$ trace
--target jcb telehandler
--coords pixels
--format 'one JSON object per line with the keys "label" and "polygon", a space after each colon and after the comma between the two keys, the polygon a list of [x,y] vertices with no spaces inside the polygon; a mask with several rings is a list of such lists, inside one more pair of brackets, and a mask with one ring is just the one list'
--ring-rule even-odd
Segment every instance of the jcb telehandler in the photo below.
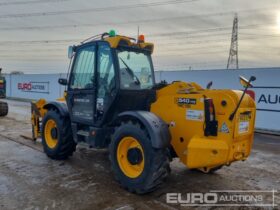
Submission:
{"label": "jcb telehandler", "polygon": [[59,79],[59,83],[66,86],[65,97],[52,102],[46,102],[43,98],[32,105],[33,139],[41,137],[45,153],[52,159],[65,159],[74,153],[77,143],[84,142],[95,148],[109,148],[109,157],[115,177],[122,186],[131,192],[141,194],[155,190],[164,180],[170,172],[169,162],[175,157],[179,157],[182,163],[191,169],[198,169],[206,173],[216,170],[235,161],[244,160],[249,156],[253,141],[256,108],[254,100],[245,92],[255,78],[251,77],[249,81],[241,77],[243,83],[246,87],[244,91],[232,90],[214,90],[204,89],[196,83],[191,83],[176,81],[170,84],[163,82],[156,84],[151,56],[154,47],[152,43],[145,42],[143,34],[136,40],[129,37],[117,35],[112,31],[87,40],[78,46],[69,47],[69,56],[71,60],[71,65],[69,77]]}
{"label": "jcb telehandler", "polygon": [[[0,98],[5,98],[6,96],[6,80],[4,76],[2,76],[2,68],[0,68]],[[0,117],[5,116],[8,114],[8,104],[6,102],[0,101]]]}

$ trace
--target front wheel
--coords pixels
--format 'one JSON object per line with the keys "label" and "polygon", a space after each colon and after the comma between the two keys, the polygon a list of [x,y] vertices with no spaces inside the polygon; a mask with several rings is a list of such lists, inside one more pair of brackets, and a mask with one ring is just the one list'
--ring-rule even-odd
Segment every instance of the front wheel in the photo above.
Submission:
{"label": "front wheel", "polygon": [[110,159],[113,171],[118,182],[129,191],[139,194],[142,194],[150,192],[158,188],[163,182],[170,172],[169,161],[166,148],[156,149],[152,147],[151,140],[144,128],[141,128],[140,124],[129,122],[123,124],[117,128],[112,138],[112,141],[109,148]]}
{"label": "front wheel", "polygon": [[51,110],[47,112],[47,113],[44,117],[42,123],[42,142],[44,150],[44,151],[50,158],[60,160],[66,159],[70,156],[72,155],[76,148],[76,144],[73,139],[72,134],[70,119],[66,117],[61,116],[58,112],[54,110]]}

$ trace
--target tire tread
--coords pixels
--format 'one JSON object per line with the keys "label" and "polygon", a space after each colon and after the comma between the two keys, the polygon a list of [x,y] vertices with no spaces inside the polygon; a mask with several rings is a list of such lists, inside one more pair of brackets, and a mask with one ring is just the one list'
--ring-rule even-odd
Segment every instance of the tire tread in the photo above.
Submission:
{"label": "tire tread", "polygon": [[8,113],[8,104],[5,102],[0,101],[0,117],[6,116]]}
{"label": "tire tread", "polygon": [[68,157],[73,155],[73,153],[76,149],[76,144],[73,139],[71,127],[70,120],[68,117],[64,117],[59,114],[58,111],[54,110],[50,110],[46,116],[48,115],[53,116],[57,116],[61,125],[60,136],[62,137],[61,141],[60,145],[61,144],[57,152],[53,153],[49,152],[47,148],[44,147],[44,150],[48,157],[53,158],[51,159],[62,160],[67,159]]}
{"label": "tire tread", "polygon": [[[118,171],[114,170],[113,164],[115,163],[113,149],[114,151],[114,139],[112,139],[111,143],[109,146],[109,157],[116,180],[120,183],[120,185],[130,192],[138,194],[143,194],[151,192],[155,190],[161,186],[166,179],[170,173],[171,170],[169,164],[169,159],[167,153],[167,148],[161,149],[150,148],[152,149],[151,157],[155,157],[152,160],[151,166],[149,172],[150,176],[147,176],[144,183],[143,183],[139,186],[138,187],[130,186],[120,178],[120,175]],[[125,123],[121,123],[120,127],[118,127],[114,130],[117,132],[119,128],[127,125],[131,125],[135,127],[136,129],[140,129],[147,138],[150,139],[150,138],[147,132],[143,126],[136,122],[129,121]]]}

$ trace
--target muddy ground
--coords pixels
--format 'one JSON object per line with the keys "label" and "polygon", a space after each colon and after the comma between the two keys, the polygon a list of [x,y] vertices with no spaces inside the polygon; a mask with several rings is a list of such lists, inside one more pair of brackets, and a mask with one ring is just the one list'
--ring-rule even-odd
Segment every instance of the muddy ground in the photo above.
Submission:
{"label": "muddy ground", "polygon": [[[229,167],[225,167],[214,174],[205,174],[187,169],[177,159],[171,163],[172,173],[162,188],[152,193],[140,196],[129,193],[123,189],[115,182],[110,167],[107,151],[90,149],[82,145],[78,147],[77,152],[67,161],[55,161],[46,157],[42,150],[40,142],[34,143],[19,136],[23,134],[30,134],[29,112],[30,108],[28,103],[9,101],[10,111],[8,116],[0,119],[0,209],[109,209],[127,210],[132,209],[193,209],[194,207],[182,207],[178,204],[166,204],[166,193],[181,193],[185,195],[190,192],[208,192],[212,190],[279,190],[275,194],[275,204],[279,205],[273,208],[278,210],[280,203],[280,137],[260,134],[256,134],[252,153],[247,161],[234,163]],[[227,207],[233,209],[274,209],[271,207]],[[195,207],[196,209],[222,209],[225,207]],[[266,198],[268,202],[272,204],[272,199],[267,194]]]}

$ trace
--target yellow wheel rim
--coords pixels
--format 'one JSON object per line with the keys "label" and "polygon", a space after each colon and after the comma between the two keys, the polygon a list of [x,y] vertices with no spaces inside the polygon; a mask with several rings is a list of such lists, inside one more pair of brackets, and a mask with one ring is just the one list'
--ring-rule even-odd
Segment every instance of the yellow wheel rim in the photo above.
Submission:
{"label": "yellow wheel rim", "polygon": [[[140,176],[144,169],[144,154],[142,146],[140,144],[135,138],[131,137],[124,137],[120,142],[117,149],[117,158],[119,166],[123,173],[128,177],[132,178],[136,178],[139,176]],[[135,149],[133,148],[137,148],[141,151],[142,159],[139,164],[131,164],[128,159],[128,153],[129,149]]]}
{"label": "yellow wheel rim", "polygon": [[52,132],[53,129],[57,129],[56,122],[53,120],[51,119],[47,121],[45,125],[44,131],[44,135],[47,146],[52,149],[55,148],[58,142],[58,141],[57,137],[53,137]]}

